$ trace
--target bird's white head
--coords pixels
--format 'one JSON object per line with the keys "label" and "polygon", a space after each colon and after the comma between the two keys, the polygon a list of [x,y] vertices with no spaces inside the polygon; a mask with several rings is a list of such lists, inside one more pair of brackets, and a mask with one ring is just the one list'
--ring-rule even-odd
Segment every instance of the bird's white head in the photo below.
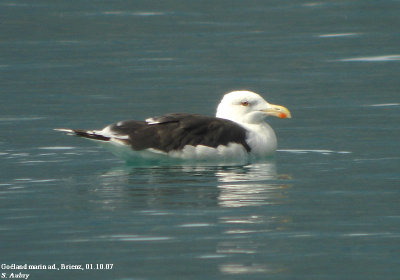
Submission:
{"label": "bird's white head", "polygon": [[264,122],[265,116],[273,116],[281,118],[291,118],[291,114],[289,110],[283,106],[271,104],[262,98],[259,94],[249,91],[234,91],[224,95],[219,105],[218,105],[216,117],[221,118],[228,119],[238,123],[249,124],[258,124]]}

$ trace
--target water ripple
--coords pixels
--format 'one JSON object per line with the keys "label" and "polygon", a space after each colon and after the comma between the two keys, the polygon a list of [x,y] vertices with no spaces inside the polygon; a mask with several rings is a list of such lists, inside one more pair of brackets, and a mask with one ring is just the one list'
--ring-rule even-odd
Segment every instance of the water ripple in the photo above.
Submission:
{"label": "water ripple", "polygon": [[362,34],[360,33],[333,33],[329,34],[322,34],[317,36],[320,38],[327,38],[344,37],[351,37],[356,36]]}
{"label": "water ripple", "polygon": [[281,152],[286,152],[299,154],[310,153],[317,153],[325,155],[336,154],[350,154],[353,152],[347,151],[337,151],[322,149],[318,149],[314,150],[310,149],[281,149],[276,151]]}
{"label": "water ripple", "polygon": [[276,268],[273,268],[263,264],[252,264],[248,265],[242,264],[221,264],[219,268],[222,274],[231,274],[235,275],[240,274],[253,274],[266,273],[270,273],[276,271]]}
{"label": "water ripple", "polygon": [[118,235],[103,236],[100,238],[104,239],[108,239],[120,241],[129,241],[146,242],[159,241],[163,241],[173,239],[172,237],[162,236],[146,236],[140,235],[122,234],[116,234]]}
{"label": "water ripple", "polygon": [[345,62],[377,62],[396,61],[400,61],[400,55],[396,55],[385,55],[379,56],[363,57],[347,58],[343,59],[339,59],[338,61]]}

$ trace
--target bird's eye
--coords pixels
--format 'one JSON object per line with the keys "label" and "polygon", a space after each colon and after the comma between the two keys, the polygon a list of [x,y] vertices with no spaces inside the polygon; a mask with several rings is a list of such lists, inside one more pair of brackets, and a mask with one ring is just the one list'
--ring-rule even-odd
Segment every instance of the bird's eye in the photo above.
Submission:
{"label": "bird's eye", "polygon": [[249,102],[247,101],[242,101],[241,104],[243,106],[248,106],[249,104]]}

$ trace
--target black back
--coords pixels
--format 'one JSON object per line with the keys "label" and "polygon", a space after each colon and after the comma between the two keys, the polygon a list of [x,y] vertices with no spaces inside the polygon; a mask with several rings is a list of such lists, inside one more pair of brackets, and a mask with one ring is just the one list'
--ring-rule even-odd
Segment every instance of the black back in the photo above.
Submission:
{"label": "black back", "polygon": [[146,122],[130,120],[111,125],[110,129],[115,133],[121,135],[129,135],[129,140],[125,141],[131,145],[134,150],[141,150],[149,148],[157,149],[166,152],[182,149],[186,145],[203,145],[215,148],[221,145],[225,145],[232,143],[242,144],[247,151],[250,152],[250,148],[246,142],[246,129],[234,122],[224,119],[193,114],[177,113],[157,117],[152,119],[154,123],[150,124]]}

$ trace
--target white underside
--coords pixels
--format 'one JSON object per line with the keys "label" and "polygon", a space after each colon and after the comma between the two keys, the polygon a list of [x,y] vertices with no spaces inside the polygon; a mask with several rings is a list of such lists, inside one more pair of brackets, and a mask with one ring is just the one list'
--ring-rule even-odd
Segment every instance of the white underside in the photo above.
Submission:
{"label": "white underside", "polygon": [[126,161],[131,162],[145,160],[152,160],[159,161],[174,160],[197,161],[230,162],[239,162],[244,163],[249,161],[252,155],[247,152],[242,145],[233,143],[226,146],[221,145],[216,148],[209,147],[201,145],[195,146],[187,145],[181,150],[177,151],[165,152],[152,148],[139,151],[132,150],[130,146],[123,144],[118,141],[111,142],[98,142],[100,143],[118,157]]}
{"label": "white underside", "polygon": [[234,143],[232,143],[226,146],[221,145],[216,148],[209,147],[201,145],[195,146],[190,145],[186,145],[181,151],[172,151],[168,153],[168,156],[175,158],[187,159],[202,160],[217,160],[228,161],[238,159],[248,159],[249,155],[242,145]]}

